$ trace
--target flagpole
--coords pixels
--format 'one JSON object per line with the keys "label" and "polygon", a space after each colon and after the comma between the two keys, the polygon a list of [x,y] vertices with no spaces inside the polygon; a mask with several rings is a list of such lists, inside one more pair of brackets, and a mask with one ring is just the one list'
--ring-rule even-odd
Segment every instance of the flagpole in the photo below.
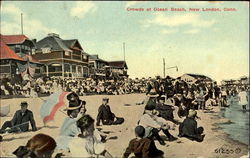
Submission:
{"label": "flagpole", "polygon": [[23,35],[23,13],[21,13],[21,35]]}

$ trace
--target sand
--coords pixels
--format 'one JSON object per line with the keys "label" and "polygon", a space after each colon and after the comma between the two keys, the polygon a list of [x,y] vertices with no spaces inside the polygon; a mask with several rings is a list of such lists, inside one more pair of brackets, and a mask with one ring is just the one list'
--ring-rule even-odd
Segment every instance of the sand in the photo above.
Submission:
{"label": "sand", "polygon": [[[185,138],[178,138],[178,141],[170,142],[166,141],[166,145],[162,146],[156,141],[156,146],[164,152],[164,157],[169,158],[193,158],[197,157],[202,158],[231,157],[233,158],[248,154],[248,146],[231,139],[216,126],[215,123],[220,123],[231,122],[229,120],[218,117],[219,107],[213,107],[213,110],[209,113],[203,113],[202,111],[198,111],[198,116],[202,119],[198,121],[198,126],[203,126],[205,130],[205,137],[203,142],[199,142],[191,141]],[[118,117],[120,116],[125,118],[125,122],[121,125],[103,126],[97,127],[110,138],[105,144],[108,151],[115,157],[122,157],[123,154],[130,140],[134,138],[134,128],[136,124],[143,112],[144,106],[142,105],[136,105],[137,102],[141,102],[144,98],[146,94],[131,94],[127,95],[114,95],[106,96],[110,98],[109,104],[112,110]],[[7,104],[11,104],[11,110],[9,115],[5,117],[1,117],[0,125],[2,126],[3,122],[11,119],[14,114],[20,107],[20,102],[26,100],[29,104],[29,109],[33,111],[37,126],[39,130],[35,132],[28,132],[16,134],[3,134],[3,140],[0,144],[0,153],[1,157],[6,157],[8,156],[13,157],[12,153],[19,145],[25,145],[28,140],[29,139],[36,134],[41,133],[45,133],[55,138],[58,137],[59,129],[66,115],[59,111],[56,113],[55,120],[48,123],[45,128],[39,114],[39,110],[44,100],[37,98],[19,98],[15,99],[1,99],[1,106]],[[96,119],[98,108],[104,95],[97,95],[93,96],[85,96],[80,98],[87,102],[86,109],[87,107],[87,113]],[[233,151],[233,153],[218,153],[216,149],[221,148]],[[174,129],[169,132],[177,137],[178,131],[178,126]],[[124,104],[131,105],[129,106],[124,106]],[[163,136],[163,132],[159,134]],[[46,100],[46,97],[42,98]],[[180,120],[184,120],[179,118],[178,118]]]}

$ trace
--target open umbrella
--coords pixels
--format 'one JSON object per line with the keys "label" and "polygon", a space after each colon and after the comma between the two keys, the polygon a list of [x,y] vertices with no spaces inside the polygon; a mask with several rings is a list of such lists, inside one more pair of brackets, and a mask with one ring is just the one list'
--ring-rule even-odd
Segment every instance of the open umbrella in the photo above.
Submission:
{"label": "open umbrella", "polygon": [[40,109],[40,115],[42,118],[45,125],[48,121],[54,120],[55,113],[56,113],[59,108],[67,103],[67,95],[71,92],[66,92],[62,91],[64,92],[58,92],[51,94],[48,98],[42,105]]}

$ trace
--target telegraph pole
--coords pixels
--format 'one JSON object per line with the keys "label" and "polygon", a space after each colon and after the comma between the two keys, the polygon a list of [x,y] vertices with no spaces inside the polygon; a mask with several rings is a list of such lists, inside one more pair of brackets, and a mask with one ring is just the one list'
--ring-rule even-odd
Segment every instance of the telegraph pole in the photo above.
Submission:
{"label": "telegraph pole", "polygon": [[163,58],[163,78],[165,78],[165,58]]}
{"label": "telegraph pole", "polygon": [[123,50],[124,60],[125,62],[125,42],[123,42]]}

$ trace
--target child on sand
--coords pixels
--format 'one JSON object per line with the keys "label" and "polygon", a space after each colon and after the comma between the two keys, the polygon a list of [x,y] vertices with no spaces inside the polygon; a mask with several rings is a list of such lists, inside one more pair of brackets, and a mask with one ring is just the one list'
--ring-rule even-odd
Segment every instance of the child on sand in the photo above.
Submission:
{"label": "child on sand", "polygon": [[123,154],[123,158],[128,158],[131,153],[134,153],[135,157],[136,158],[152,158],[156,157],[159,158],[163,157],[164,152],[161,152],[163,151],[157,149],[153,140],[151,140],[148,138],[143,138],[145,133],[145,131],[144,127],[139,125],[135,128],[135,132],[136,138],[132,139],[129,143],[129,145],[126,149],[125,153]]}

